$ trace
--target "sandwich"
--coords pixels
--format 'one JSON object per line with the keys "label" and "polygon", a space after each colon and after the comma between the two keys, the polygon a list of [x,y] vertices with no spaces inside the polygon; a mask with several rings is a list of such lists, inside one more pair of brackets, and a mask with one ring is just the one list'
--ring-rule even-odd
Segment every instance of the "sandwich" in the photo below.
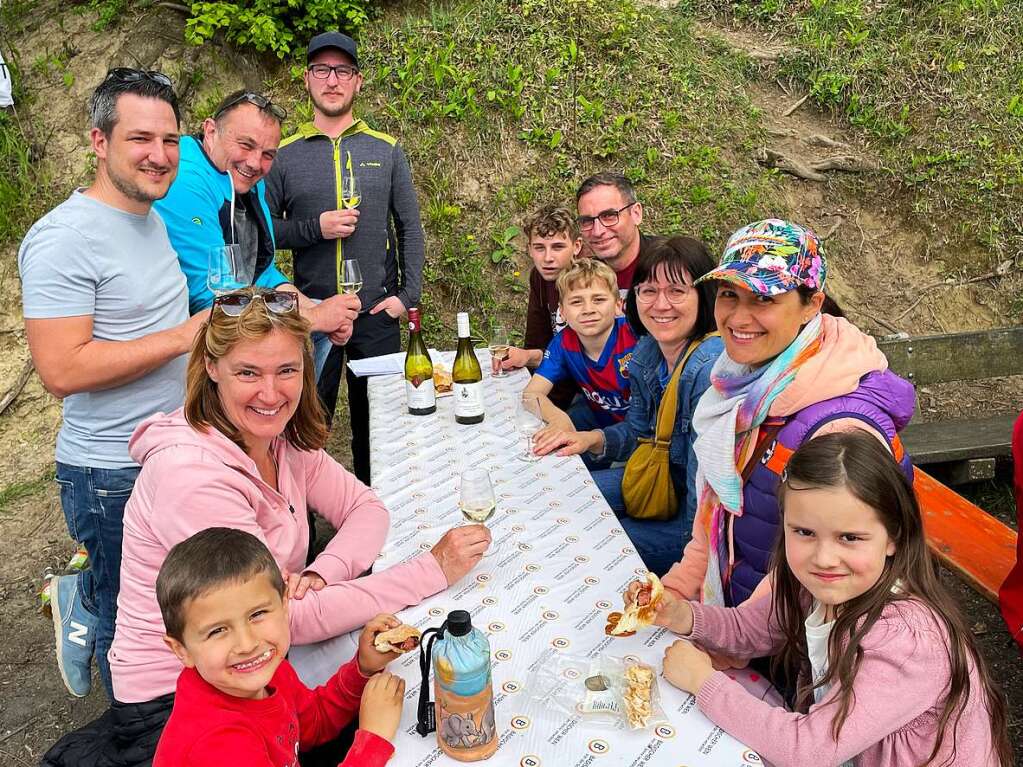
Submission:
{"label": "sandwich", "polygon": [[433,366],[433,381],[436,394],[443,394],[451,392],[453,387],[453,380],[451,374],[442,364],[438,363]]}
{"label": "sandwich", "polygon": [[652,625],[656,611],[656,607],[663,595],[663,586],[659,578],[652,572],[647,572],[647,583],[642,583],[634,601],[627,605],[623,613],[610,613],[608,617],[608,624],[605,630],[607,634],[614,636],[631,636],[639,629]]}
{"label": "sandwich", "polygon": [[421,633],[417,628],[404,624],[392,629],[378,633],[374,640],[375,649],[379,652],[393,652],[401,654],[418,649],[420,642]]}

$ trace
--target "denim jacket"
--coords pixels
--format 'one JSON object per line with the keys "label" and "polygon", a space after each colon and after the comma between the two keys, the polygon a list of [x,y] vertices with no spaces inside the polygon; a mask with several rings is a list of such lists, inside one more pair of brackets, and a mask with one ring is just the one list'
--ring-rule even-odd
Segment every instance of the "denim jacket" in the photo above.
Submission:
{"label": "denim jacket", "polygon": [[[680,504],[679,512],[684,515],[687,524],[690,528],[696,512],[695,478],[697,461],[692,448],[697,435],[690,425],[691,417],[701,396],[710,385],[710,371],[723,349],[721,337],[714,336],[704,341],[690,356],[681,375],[678,390],[678,407],[669,450],[670,470],[675,482]],[[658,343],[647,334],[639,340],[629,365],[629,374],[631,391],[628,411],[624,421],[604,429],[605,449],[602,456],[617,461],[627,460],[637,446],[637,438],[653,438],[658,409],[664,389],[660,381],[659,370],[663,359]]]}

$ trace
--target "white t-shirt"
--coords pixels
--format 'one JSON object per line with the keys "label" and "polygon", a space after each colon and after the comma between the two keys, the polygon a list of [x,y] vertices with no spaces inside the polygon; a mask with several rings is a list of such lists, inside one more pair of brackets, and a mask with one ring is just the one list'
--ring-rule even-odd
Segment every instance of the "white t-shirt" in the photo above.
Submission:
{"label": "white t-shirt", "polygon": [[[25,319],[42,319],[93,316],[93,338],[110,341],[131,340],[180,325],[188,319],[188,288],[162,219],[154,209],[142,216],[116,209],[78,192],[37,221],[23,239],[18,256]],[[111,389],[73,394],[63,399],[63,422],[57,438],[56,458],[60,463],[97,468],[121,468],[135,465],[128,454],[128,441],[139,422],[158,411],[171,412],[183,403],[187,355],[182,355],[139,379]]]}
{"label": "white t-shirt", "polygon": [[[810,662],[812,679],[815,684],[827,674],[829,668],[828,647],[829,639],[835,624],[834,620],[824,623],[826,606],[815,601],[812,612],[808,615],[804,623],[806,635],[808,657]],[[831,688],[831,684],[814,689],[814,704],[819,703]],[[842,767],[852,767],[852,761],[843,762]]]}

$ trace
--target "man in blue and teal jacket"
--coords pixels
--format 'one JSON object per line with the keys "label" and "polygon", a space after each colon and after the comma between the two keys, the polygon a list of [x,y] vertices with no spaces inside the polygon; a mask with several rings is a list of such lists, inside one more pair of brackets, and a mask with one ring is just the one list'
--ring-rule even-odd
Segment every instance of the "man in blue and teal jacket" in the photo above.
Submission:
{"label": "man in blue and teal jacket", "polygon": [[316,329],[341,339],[349,337],[360,305],[356,296],[338,296],[318,303],[308,300],[277,268],[274,261],[276,244],[263,181],[276,157],[285,110],[258,93],[239,91],[226,98],[196,136],[181,137],[179,174],[165,197],[154,205],[162,217],[188,283],[190,312],[194,313],[210,306],[214,297],[207,284],[210,251],[226,244],[238,244],[246,261],[254,264],[254,285],[300,292],[300,309]]}

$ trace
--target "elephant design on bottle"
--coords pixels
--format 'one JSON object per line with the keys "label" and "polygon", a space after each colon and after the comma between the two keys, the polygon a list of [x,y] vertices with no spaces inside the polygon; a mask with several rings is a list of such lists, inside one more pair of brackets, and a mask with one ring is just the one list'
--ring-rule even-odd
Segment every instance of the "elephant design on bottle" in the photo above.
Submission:
{"label": "elephant design on bottle", "polygon": [[482,739],[483,734],[470,714],[462,715],[455,713],[450,713],[444,721],[441,735],[448,746],[454,748],[471,748],[487,741]]}

